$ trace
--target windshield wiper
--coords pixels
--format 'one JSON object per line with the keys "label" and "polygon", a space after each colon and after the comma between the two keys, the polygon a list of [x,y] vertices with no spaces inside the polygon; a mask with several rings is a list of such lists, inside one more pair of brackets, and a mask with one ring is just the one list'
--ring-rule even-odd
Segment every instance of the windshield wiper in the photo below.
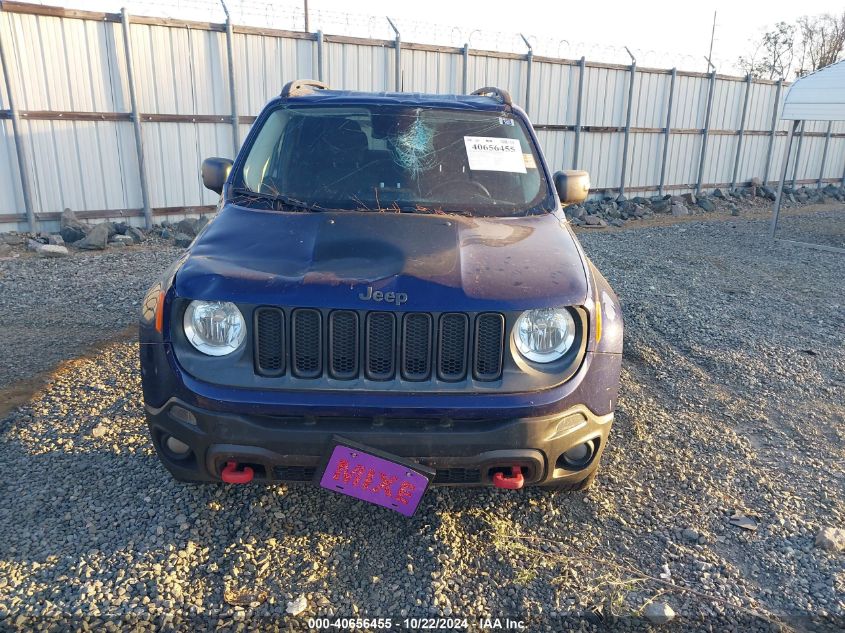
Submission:
{"label": "windshield wiper", "polygon": [[240,197],[247,197],[256,200],[260,200],[268,202],[274,210],[281,210],[285,208],[296,210],[311,211],[324,211],[324,208],[317,205],[310,205],[301,201],[282,194],[273,194],[257,192],[241,187],[230,190],[234,202]]}

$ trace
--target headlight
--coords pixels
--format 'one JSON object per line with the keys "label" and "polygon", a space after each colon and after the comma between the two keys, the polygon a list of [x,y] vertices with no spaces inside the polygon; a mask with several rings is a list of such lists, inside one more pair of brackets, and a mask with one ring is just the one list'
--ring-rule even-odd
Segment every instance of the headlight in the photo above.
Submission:
{"label": "headlight", "polygon": [[184,315],[183,324],[185,334],[190,343],[199,351],[212,356],[222,356],[233,352],[240,347],[246,337],[246,326],[243,316],[237,307],[232,302],[221,302],[191,301]]}
{"label": "headlight", "polygon": [[569,311],[562,308],[545,308],[525,311],[518,319],[514,331],[515,344],[520,353],[529,360],[540,363],[548,363],[559,359],[569,350],[575,340],[575,322]]}

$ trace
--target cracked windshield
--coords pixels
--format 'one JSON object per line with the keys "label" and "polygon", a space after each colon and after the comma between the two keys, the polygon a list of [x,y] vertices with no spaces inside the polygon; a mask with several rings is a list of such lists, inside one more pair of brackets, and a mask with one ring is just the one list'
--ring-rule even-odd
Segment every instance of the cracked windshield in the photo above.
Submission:
{"label": "cracked windshield", "polygon": [[303,108],[278,108],[267,117],[244,162],[241,175],[237,176],[235,193],[241,203],[321,210],[340,210],[449,213],[483,216],[525,215],[554,209],[555,204],[534,148],[521,122],[502,112],[465,112],[453,109],[427,109],[390,106],[313,107]]}

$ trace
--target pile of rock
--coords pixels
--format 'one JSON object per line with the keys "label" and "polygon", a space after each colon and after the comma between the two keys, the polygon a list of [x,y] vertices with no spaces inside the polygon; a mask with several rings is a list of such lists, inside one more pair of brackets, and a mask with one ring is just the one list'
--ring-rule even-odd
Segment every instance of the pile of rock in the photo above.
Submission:
{"label": "pile of rock", "polygon": [[208,222],[207,217],[187,218],[171,224],[168,220],[154,226],[149,232],[122,222],[114,222],[108,221],[91,224],[80,220],[71,209],[65,209],[60,216],[60,228],[58,233],[23,233],[13,232],[0,234],[0,257],[12,256],[16,247],[34,252],[44,257],[61,257],[69,254],[68,245],[80,250],[97,251],[136,245],[152,240],[163,240],[183,248],[188,247],[196,236]]}
{"label": "pile of rock", "polygon": [[174,224],[166,221],[154,226],[153,232],[163,239],[172,240],[177,247],[187,248],[193,240],[205,226],[209,222],[208,218],[203,215],[198,218],[186,218]]}
{"label": "pile of rock", "polygon": [[[776,198],[776,190],[763,184],[759,178],[754,178],[748,185],[728,191],[716,188],[711,194],[697,195],[691,192],[680,195],[671,195],[627,198],[623,195],[609,196],[599,199],[592,199],[582,204],[566,207],[565,212],[572,224],[589,228],[620,227],[629,222],[661,214],[679,217],[721,211],[729,212],[733,215],[740,215],[741,205],[748,206],[758,200],[768,204]],[[814,204],[833,201],[845,201],[845,188],[829,184],[823,188],[784,187],[784,205]]]}
{"label": "pile of rock", "polygon": [[79,221],[73,211],[66,208],[62,213],[60,220],[60,234],[66,243],[70,243],[77,248],[85,250],[104,250],[110,246],[120,247],[142,243],[146,237],[143,231],[124,222],[103,222],[92,225]]}

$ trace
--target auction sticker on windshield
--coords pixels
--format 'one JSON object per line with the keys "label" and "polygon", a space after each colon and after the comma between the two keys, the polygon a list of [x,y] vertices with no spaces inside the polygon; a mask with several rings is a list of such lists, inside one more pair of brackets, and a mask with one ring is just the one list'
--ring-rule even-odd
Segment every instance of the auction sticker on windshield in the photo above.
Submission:
{"label": "auction sticker on windshield", "polygon": [[434,470],[389,454],[336,437],[319,481],[321,487],[393,510],[407,516],[414,514],[434,474]]}
{"label": "auction sticker on windshield", "polygon": [[494,171],[520,173],[526,173],[526,167],[519,139],[488,137],[464,136],[465,145],[470,169],[474,171]]}

